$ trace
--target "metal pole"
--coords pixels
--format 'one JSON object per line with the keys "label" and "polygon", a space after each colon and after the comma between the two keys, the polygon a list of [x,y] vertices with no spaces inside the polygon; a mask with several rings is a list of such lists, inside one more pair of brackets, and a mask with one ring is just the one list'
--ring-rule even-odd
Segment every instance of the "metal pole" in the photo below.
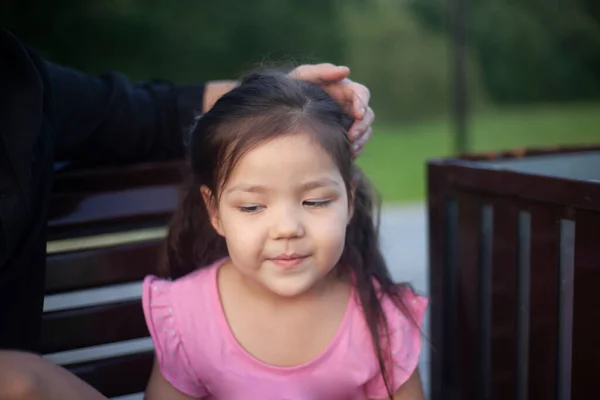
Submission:
{"label": "metal pole", "polygon": [[467,0],[450,0],[450,22],[452,42],[452,79],[453,87],[451,99],[452,103],[452,110],[455,132],[455,153],[463,153],[469,150],[468,131],[468,113],[467,72]]}

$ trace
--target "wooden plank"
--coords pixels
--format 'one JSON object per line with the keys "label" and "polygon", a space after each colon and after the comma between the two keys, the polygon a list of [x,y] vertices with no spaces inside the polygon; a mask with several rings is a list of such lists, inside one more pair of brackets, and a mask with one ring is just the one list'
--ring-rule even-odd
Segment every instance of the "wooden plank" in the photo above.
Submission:
{"label": "wooden plank", "polygon": [[116,342],[145,337],[149,336],[140,300],[133,300],[124,302],[45,313],[43,316],[41,334],[41,351],[46,354]]}
{"label": "wooden plank", "polygon": [[455,368],[458,368],[459,377],[460,399],[469,400],[479,400],[479,376],[480,372],[479,353],[480,309],[480,298],[479,251],[481,220],[482,215],[481,210],[482,203],[476,198],[462,194],[458,198],[458,236],[456,244],[456,249],[458,253],[458,319],[458,361]]}
{"label": "wooden plank", "polygon": [[429,252],[430,268],[429,276],[430,288],[431,339],[432,343],[430,376],[431,388],[431,398],[441,400],[458,399],[458,368],[448,368],[457,363],[457,294],[456,274],[457,270],[456,247],[458,207],[454,198],[447,185],[445,170],[442,166],[430,164],[427,171],[428,175]]}
{"label": "wooden plank", "polygon": [[151,227],[161,226],[166,224],[178,205],[179,189],[176,185],[162,186],[102,193],[66,194],[56,194],[51,197],[49,209],[48,235],[50,240],[55,240]]}
{"label": "wooden plank", "polygon": [[53,184],[53,193],[77,193],[118,191],[150,186],[179,184],[182,180],[185,164],[182,160],[156,163],[143,163],[130,165],[97,167],[93,168],[69,167],[63,171],[57,172]]}
{"label": "wooden plank", "polygon": [[494,169],[483,162],[470,162],[458,160],[452,160],[436,164],[444,167],[450,185],[456,190],[491,195],[498,195],[511,200],[526,200],[559,205],[567,205],[577,208],[595,210],[600,209],[600,185],[591,185],[588,181],[542,176],[498,169]]}
{"label": "wooden plank", "polygon": [[557,361],[558,328],[559,248],[559,210],[554,207],[538,205],[528,207],[532,217],[531,224],[531,264],[530,311],[529,382],[529,400],[557,400]]}
{"label": "wooden plank", "polygon": [[598,372],[600,368],[600,347],[596,345],[600,332],[600,326],[597,322],[600,318],[600,307],[598,307],[598,295],[600,284],[600,248],[598,244],[600,236],[600,213],[595,212],[576,210],[576,242],[574,292],[574,307],[572,363],[572,386],[571,399],[585,398],[596,391],[598,386]]}
{"label": "wooden plank", "polygon": [[130,282],[143,279],[147,274],[158,274],[158,264],[162,243],[160,239],[151,241],[111,247],[49,255],[47,260],[46,293],[50,294],[73,290],[79,290],[99,286]]}
{"label": "wooden plank", "polygon": [[[492,372],[493,378],[491,391],[494,399],[504,399],[515,398],[516,389],[515,372],[518,361],[516,355],[517,343],[517,336],[515,332],[517,324],[517,273],[518,257],[517,252],[519,232],[519,214],[516,206],[510,202],[497,199],[494,203],[494,235],[492,285]],[[526,265],[527,271],[530,265]]]}
{"label": "wooden plank", "polygon": [[124,245],[163,239],[167,232],[166,227],[151,228],[135,230],[97,235],[50,241],[47,243],[46,254],[53,254],[96,249],[113,246]]}
{"label": "wooden plank", "polygon": [[119,396],[141,392],[145,390],[152,369],[152,365],[154,356],[153,352],[145,352],[136,354],[123,356],[97,361],[93,361],[66,366],[66,368],[83,380],[101,392],[104,396],[109,397]]}

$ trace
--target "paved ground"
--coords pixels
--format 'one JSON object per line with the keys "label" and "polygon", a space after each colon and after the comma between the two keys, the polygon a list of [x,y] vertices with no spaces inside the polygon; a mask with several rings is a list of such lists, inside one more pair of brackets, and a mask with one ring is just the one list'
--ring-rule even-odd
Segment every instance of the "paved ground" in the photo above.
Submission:
{"label": "paved ground", "polygon": [[[390,206],[383,209],[381,221],[381,246],[395,281],[408,281],[422,294],[427,295],[428,291],[427,280],[426,219],[425,208],[423,204]],[[113,287],[108,290],[86,291],[75,294],[52,296],[46,298],[45,309],[54,310],[71,307],[75,305],[88,305],[100,302],[105,302],[111,299],[134,298],[140,296],[140,285],[137,283]],[[145,339],[97,348],[56,354],[49,357],[56,363],[65,363],[98,357],[108,353],[115,354],[121,354],[151,347],[151,342]],[[421,359],[421,373],[426,391],[428,393],[429,353],[425,347]],[[428,335],[427,314],[424,330]],[[133,398],[128,395],[127,399]]]}
{"label": "paved ground", "polygon": [[427,240],[425,206],[421,204],[406,206],[397,206],[384,208],[381,219],[381,244],[384,255],[394,278],[399,281],[408,281],[419,291],[427,292],[427,253],[426,238]]}
{"label": "paved ground", "polygon": [[[426,210],[424,204],[414,204],[416,205],[387,207],[383,210],[381,218],[381,244],[383,252],[393,277],[397,281],[408,282],[412,284],[416,290],[424,295],[428,295],[427,248]],[[424,347],[421,357],[420,370],[427,396],[428,395],[429,371],[429,353],[428,348]],[[429,335],[428,312],[425,319],[424,330],[425,334]]]}

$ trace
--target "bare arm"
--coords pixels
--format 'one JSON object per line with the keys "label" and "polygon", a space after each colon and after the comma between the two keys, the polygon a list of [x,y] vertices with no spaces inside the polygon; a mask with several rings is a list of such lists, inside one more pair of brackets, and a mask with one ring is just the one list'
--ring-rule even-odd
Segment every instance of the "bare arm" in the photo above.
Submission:
{"label": "bare arm", "polygon": [[203,102],[203,108],[202,112],[205,113],[214,105],[219,98],[239,85],[239,82],[227,80],[228,81],[211,81],[206,83]]}
{"label": "bare arm", "polygon": [[408,380],[395,392],[393,396],[393,400],[426,400],[423,391],[422,387],[422,383],[420,377],[419,369],[417,368]]}
{"label": "bare arm", "polygon": [[0,351],[0,399],[8,400],[109,400],[93,388],[66,370],[35,354],[13,351]]}
{"label": "bare arm", "polygon": [[196,398],[188,396],[176,389],[162,376],[157,360],[155,358],[151,376],[145,392],[144,400],[161,400],[165,399],[174,400],[199,400]]}

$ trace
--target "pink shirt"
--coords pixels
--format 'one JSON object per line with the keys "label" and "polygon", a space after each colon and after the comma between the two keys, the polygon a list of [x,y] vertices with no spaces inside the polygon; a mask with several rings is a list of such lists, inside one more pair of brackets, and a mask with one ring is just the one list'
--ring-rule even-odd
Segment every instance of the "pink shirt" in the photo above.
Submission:
{"label": "pink shirt", "polygon": [[[317,399],[340,400],[378,399],[385,398],[387,394],[367,325],[356,297],[351,296],[343,321],[326,349],[315,359],[305,364],[293,367],[275,367],[259,361],[241,347],[230,330],[221,305],[217,285],[217,271],[222,262],[217,263],[174,281],[162,280],[150,275],[144,280],[142,299],[146,321],[153,340],[158,361],[163,376],[176,388],[189,396],[199,398],[234,400],[283,400],[313,400]],[[393,375],[392,385],[394,390],[401,386],[417,367],[421,345],[420,333],[395,307],[387,297],[382,304],[388,320],[394,363],[387,368]],[[426,298],[406,294],[417,319],[421,324],[427,304]]]}

